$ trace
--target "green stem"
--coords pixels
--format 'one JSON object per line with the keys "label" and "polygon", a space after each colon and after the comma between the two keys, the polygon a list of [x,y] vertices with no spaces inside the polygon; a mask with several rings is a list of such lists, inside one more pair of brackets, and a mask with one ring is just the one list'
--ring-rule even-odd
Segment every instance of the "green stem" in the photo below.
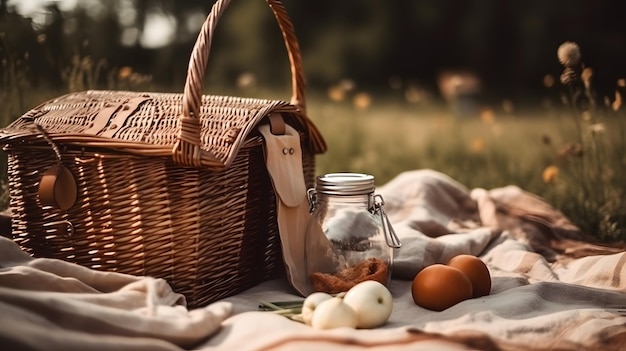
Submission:
{"label": "green stem", "polygon": [[299,300],[297,301],[282,301],[270,302],[261,300],[259,303],[259,308],[263,310],[270,311],[276,311],[290,309],[301,309],[303,302]]}

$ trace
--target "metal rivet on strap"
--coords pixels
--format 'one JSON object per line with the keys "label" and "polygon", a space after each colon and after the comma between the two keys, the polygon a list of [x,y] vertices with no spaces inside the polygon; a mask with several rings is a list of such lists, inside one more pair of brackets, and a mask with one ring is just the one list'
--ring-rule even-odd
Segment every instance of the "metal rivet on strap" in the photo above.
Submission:
{"label": "metal rivet on strap", "polygon": [[289,150],[289,154],[293,155],[295,152],[294,148],[290,148]]}
{"label": "metal rivet on strap", "polygon": [[283,148],[282,152],[283,152],[284,155],[287,155],[289,153],[289,149],[287,148]]}

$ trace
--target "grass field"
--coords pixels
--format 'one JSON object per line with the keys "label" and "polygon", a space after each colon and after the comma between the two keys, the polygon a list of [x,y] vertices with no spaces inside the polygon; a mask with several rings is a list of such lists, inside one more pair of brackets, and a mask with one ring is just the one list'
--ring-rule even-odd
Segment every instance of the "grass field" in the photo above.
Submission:
{"label": "grass field", "polygon": [[384,183],[400,172],[413,169],[430,168],[447,174],[469,188],[481,187],[488,189],[512,184],[538,195],[562,211],[584,230],[595,235],[601,240],[612,241],[626,239],[626,202],[624,198],[626,186],[626,146],[624,118],[614,114],[601,119],[577,121],[570,111],[559,109],[538,109],[531,111],[505,113],[489,109],[479,110],[476,116],[459,117],[445,106],[423,108],[396,102],[373,103],[366,109],[354,109],[345,104],[312,105],[309,109],[312,117],[319,125],[329,145],[329,152],[318,159],[318,172],[349,171],[370,173],[376,176],[378,185]]}
{"label": "grass field", "polygon": [[[329,148],[326,154],[319,156],[317,163],[317,173],[345,171],[370,173],[376,177],[378,186],[383,184],[402,171],[415,169],[430,168],[447,174],[470,189],[478,187],[489,189],[512,184],[539,196],[563,212],[582,229],[603,241],[626,240],[626,115],[609,110],[591,115],[553,108],[511,109],[478,107],[471,115],[461,116],[448,105],[435,103],[410,103],[402,99],[380,98],[368,95],[334,101],[323,95],[308,98],[308,113],[323,133]],[[3,126],[17,116],[40,103],[64,92],[30,89],[28,94],[22,93],[15,88],[5,91],[0,111]],[[6,204],[7,194],[4,190],[2,203]],[[260,96],[274,98],[273,94]],[[0,170],[4,173],[5,161]]]}

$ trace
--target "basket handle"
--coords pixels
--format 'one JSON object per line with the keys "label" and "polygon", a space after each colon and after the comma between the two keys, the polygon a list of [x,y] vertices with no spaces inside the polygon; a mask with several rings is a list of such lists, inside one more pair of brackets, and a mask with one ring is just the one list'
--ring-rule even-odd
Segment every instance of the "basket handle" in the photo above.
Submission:
{"label": "basket handle", "polygon": [[[199,167],[201,165],[221,165],[220,161],[213,155],[206,151],[201,150],[199,113],[202,105],[203,83],[213,35],[218,21],[231,0],[217,0],[214,4],[202,27],[191,54],[182,100],[183,113],[180,118],[181,128],[173,152],[174,161],[180,164]],[[299,45],[296,37],[294,28],[283,4],[278,0],[265,0],[273,12],[281,31],[287,51],[290,63],[292,86],[291,104],[297,106],[305,115],[305,82]]]}

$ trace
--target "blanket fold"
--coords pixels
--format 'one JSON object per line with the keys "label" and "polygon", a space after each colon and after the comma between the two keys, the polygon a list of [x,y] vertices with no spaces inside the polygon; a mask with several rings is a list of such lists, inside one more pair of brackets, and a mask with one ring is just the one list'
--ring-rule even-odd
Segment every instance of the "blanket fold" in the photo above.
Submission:
{"label": "blanket fold", "polygon": [[[16,350],[294,350],[357,350],[365,347],[372,350],[566,350],[599,349],[613,351],[626,350],[626,244],[604,245],[595,243],[562,214],[539,197],[514,186],[491,189],[469,189],[444,174],[431,170],[416,170],[402,173],[376,191],[384,197],[386,211],[403,245],[395,253],[390,290],[394,298],[394,310],[388,322],[376,330],[316,330],[273,313],[257,311],[259,301],[302,300],[284,278],[266,282],[206,307],[190,310],[185,307],[184,297],[174,292],[165,280],[96,271],[57,260],[30,257],[9,239],[0,238],[0,344]],[[490,295],[464,301],[441,312],[429,311],[414,304],[411,295],[411,281],[422,268],[435,263],[444,263],[457,254],[472,254],[480,257],[488,266],[493,281]]]}
{"label": "blanket fold", "polygon": [[[20,345],[27,349],[93,349],[84,346],[101,339],[106,342],[101,347],[119,348],[123,344],[131,349],[143,339],[146,346],[151,347],[149,340],[158,341],[155,347],[159,349],[178,349],[175,345],[192,346],[217,331],[222,321],[230,315],[232,309],[229,303],[214,304],[202,309],[187,311],[184,296],[174,292],[165,280],[148,277],[138,277],[112,272],[101,272],[59,260],[42,258],[34,259],[21,251],[19,247],[9,239],[0,237],[0,316],[5,322],[0,330],[0,338],[11,344]],[[115,343],[108,345],[108,339],[116,339]]]}

